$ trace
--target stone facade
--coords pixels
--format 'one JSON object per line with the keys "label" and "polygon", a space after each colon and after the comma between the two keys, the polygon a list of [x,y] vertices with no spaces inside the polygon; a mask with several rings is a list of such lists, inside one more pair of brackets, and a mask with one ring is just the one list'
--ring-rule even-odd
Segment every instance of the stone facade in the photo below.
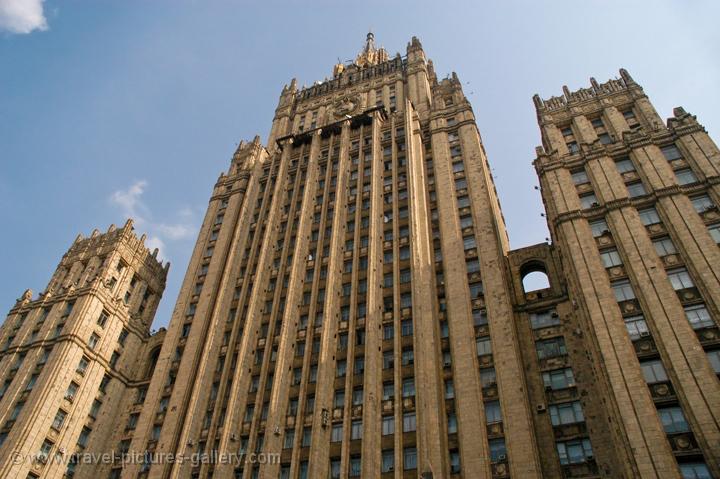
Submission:
{"label": "stone facade", "polygon": [[[405,55],[390,56],[369,36],[354,63],[334,66],[333,78],[299,90],[294,79],[281,93],[267,144],[242,142],[216,184],[167,331],[149,336],[149,326],[167,274],[126,228],[76,241],[42,297],[20,299],[1,330],[0,377],[2,381],[0,469],[4,477],[149,478],[431,478],[669,478],[720,477],[719,385],[720,224],[718,178],[720,152],[693,116],[678,108],[665,127],[642,90],[623,69],[621,78],[547,100],[534,97],[543,142],[535,162],[553,242],[510,251],[500,206],[475,117],[456,74],[439,81],[417,38],[410,41]],[[43,366],[29,367],[52,342],[26,339],[47,304],[88,297],[70,310],[78,336],[53,349]],[[46,460],[13,465],[13,452],[37,453],[48,440],[47,456],[83,451],[154,454],[141,460],[65,467]],[[128,272],[106,293],[118,257],[151,292],[142,311]],[[526,291],[522,281],[533,271],[547,274],[549,287]],[[82,398],[66,405],[63,393],[71,379],[81,386]],[[44,319],[46,332],[63,322],[59,305]],[[22,392],[32,373],[53,366],[52,378],[40,375],[29,392]],[[92,362],[80,379],[75,364],[84,353]],[[59,407],[72,414],[54,428],[53,417]],[[95,324],[103,309],[112,318],[103,329]],[[130,332],[123,347],[116,341],[123,326]],[[90,331],[103,338],[93,350]],[[130,286],[129,308],[120,298]],[[40,386],[58,397],[36,392]]]}

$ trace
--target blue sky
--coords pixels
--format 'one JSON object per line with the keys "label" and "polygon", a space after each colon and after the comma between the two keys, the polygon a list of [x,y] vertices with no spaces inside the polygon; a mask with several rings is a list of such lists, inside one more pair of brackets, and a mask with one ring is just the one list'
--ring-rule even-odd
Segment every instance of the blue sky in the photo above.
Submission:
{"label": "blue sky", "polygon": [[280,91],[295,76],[302,86],[330,75],[336,59],[349,60],[360,50],[369,27],[390,53],[404,52],[411,35],[419,36],[440,77],[456,70],[473,105],[494,173],[513,248],[543,242],[547,233],[532,162],[539,137],[531,95],[558,96],[564,83],[571,89],[588,86],[591,75],[601,82],[616,76],[622,66],[643,86],[663,117],[670,116],[674,106],[682,105],[702,122],[714,138],[720,137],[720,35],[720,1],[622,1],[495,1],[232,2],[220,1],[80,1],[0,0],[0,225],[0,253],[4,270],[0,278],[0,309],[7,311],[26,288],[42,291],[59,260],[76,235],[122,223],[129,214],[140,217],[138,227],[172,264],[168,285],[154,326],[167,325],[211,189],[220,172],[226,169],[237,142],[259,134],[265,140]]}

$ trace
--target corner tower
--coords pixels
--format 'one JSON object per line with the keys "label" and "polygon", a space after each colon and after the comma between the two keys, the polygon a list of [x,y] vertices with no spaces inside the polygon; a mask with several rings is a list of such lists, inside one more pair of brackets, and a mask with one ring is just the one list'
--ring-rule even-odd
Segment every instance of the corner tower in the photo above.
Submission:
{"label": "corner tower", "polygon": [[72,458],[75,453],[105,453],[111,449],[109,443],[118,418],[124,411],[124,399],[136,387],[136,371],[144,365],[144,349],[150,338],[150,326],[164,288],[169,264],[163,266],[157,259],[157,249],[152,254],[134,234],[129,220],[123,228],[117,229],[113,226],[103,235],[96,230],[87,239],[79,235],[62,259],[45,290],[36,298],[29,289],[11,310],[0,331],[0,412],[0,477],[67,477],[75,474],[76,464]]}

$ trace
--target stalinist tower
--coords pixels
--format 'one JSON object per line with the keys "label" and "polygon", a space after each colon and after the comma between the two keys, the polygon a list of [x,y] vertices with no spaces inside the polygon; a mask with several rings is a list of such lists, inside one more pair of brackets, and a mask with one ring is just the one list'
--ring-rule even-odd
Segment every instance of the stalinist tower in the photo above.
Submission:
{"label": "stalinist tower", "polygon": [[143,408],[133,434],[130,449],[189,454],[207,450],[279,453],[279,463],[235,466],[227,464],[157,464],[126,467],[121,477],[278,477],[391,477],[430,474],[437,478],[463,472],[465,477],[541,477],[541,470],[531,418],[534,408],[525,394],[524,376],[504,261],[509,247],[502,216],[472,109],[455,74],[440,82],[418,39],[412,38],[404,55],[389,56],[370,35],[353,64],[335,66],[333,78],[299,90],[294,80],[282,91],[266,146],[259,139],[239,145],[229,168],[216,184]]}
{"label": "stalinist tower", "polygon": [[[215,185],[167,331],[148,334],[167,271],[133,234],[131,225],[76,240],[41,298],[26,294],[11,311],[0,332],[0,477],[43,479],[343,479],[347,478],[520,479],[703,479],[720,478],[720,160],[718,148],[695,117],[679,107],[665,124],[639,84],[622,68],[619,77],[545,99],[534,97],[541,140],[534,160],[552,241],[512,250],[474,113],[455,72],[440,81],[417,38],[410,40],[404,55],[389,55],[370,34],[355,61],[332,67],[332,78],[299,89],[294,79],[282,89],[267,143],[243,141]],[[546,275],[547,286],[532,290],[524,280],[532,273]],[[118,460],[86,462],[82,452],[109,453]]]}

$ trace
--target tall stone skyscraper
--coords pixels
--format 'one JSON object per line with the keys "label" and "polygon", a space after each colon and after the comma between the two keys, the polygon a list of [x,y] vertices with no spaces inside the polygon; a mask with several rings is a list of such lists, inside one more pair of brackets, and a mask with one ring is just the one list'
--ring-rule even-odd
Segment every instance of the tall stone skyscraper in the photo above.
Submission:
{"label": "tall stone skyscraper", "polygon": [[162,333],[150,337],[150,327],[163,291],[169,264],[162,266],[156,258],[157,250],[151,254],[135,233],[130,220],[118,230],[113,225],[104,235],[95,230],[89,238],[79,236],[62,259],[46,288],[36,299],[29,289],[10,312],[0,332],[0,428],[0,478],[55,478],[70,477],[78,467],[72,459],[73,453],[101,453],[115,448],[113,432],[129,397],[134,397],[149,379],[150,350],[162,340]]}
{"label": "tall stone skyscraper", "polygon": [[[12,450],[42,451],[51,458],[68,429],[67,453],[87,451],[129,454],[133,460],[51,467],[23,463],[12,477],[136,478],[468,478],[720,478],[720,333],[720,270],[719,151],[695,118],[678,108],[665,127],[642,90],[623,69],[620,78],[547,100],[534,98],[543,142],[535,161],[553,241],[510,251],[504,221],[475,117],[455,73],[439,81],[417,38],[411,39],[405,55],[391,56],[369,36],[355,61],[334,66],[332,78],[299,90],[294,80],[282,90],[266,146],[258,139],[240,145],[215,185],[167,332],[139,336],[128,381],[109,381],[119,388],[103,425],[85,434],[87,411],[51,427],[53,412],[33,405],[32,442],[11,423],[3,428],[0,467],[10,467]],[[2,398],[0,413],[9,418],[25,384],[8,373],[19,351],[12,339],[0,360],[13,401]],[[159,295],[164,274],[156,264],[133,270]],[[14,319],[41,306],[23,301],[11,311],[0,340],[13,336]],[[83,313],[81,340],[92,344],[95,315]],[[533,290],[524,281],[531,272],[547,275],[548,286]],[[66,360],[54,381],[64,388],[76,366]],[[112,376],[112,355],[95,368]],[[97,384],[82,402],[90,408]],[[100,262],[111,270],[115,263],[106,255]]]}

